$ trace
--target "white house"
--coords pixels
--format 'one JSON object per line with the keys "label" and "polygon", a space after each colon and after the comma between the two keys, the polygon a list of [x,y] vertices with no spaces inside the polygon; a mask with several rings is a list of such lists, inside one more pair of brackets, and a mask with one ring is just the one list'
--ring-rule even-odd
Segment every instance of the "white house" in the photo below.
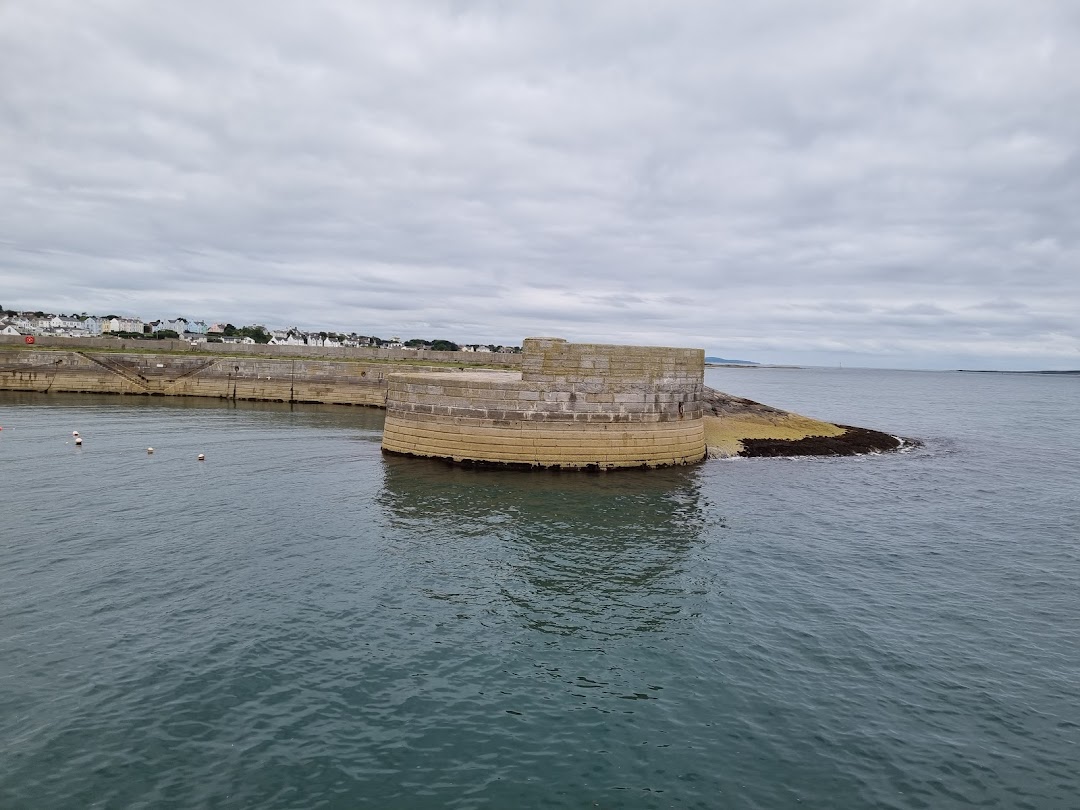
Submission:
{"label": "white house", "polygon": [[298,328],[294,327],[286,330],[272,330],[269,345],[277,345],[298,346],[307,345],[305,337]]}
{"label": "white house", "polygon": [[78,329],[81,324],[78,318],[74,316],[54,315],[48,321],[48,327],[52,329],[63,330]]}
{"label": "white house", "polygon": [[294,333],[287,333],[281,337],[276,334],[269,340],[269,345],[303,346],[307,345],[303,337]]}
{"label": "white house", "polygon": [[328,336],[324,338],[318,333],[309,333],[307,336],[307,345],[321,347],[339,347],[342,345],[340,341],[333,337]]}

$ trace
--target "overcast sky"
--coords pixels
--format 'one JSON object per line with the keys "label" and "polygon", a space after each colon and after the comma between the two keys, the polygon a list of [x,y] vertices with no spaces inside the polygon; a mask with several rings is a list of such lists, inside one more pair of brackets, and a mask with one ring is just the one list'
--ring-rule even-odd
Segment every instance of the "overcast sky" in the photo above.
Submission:
{"label": "overcast sky", "polygon": [[767,362],[905,367],[1080,368],[1080,3],[1003,0],[756,2],[404,2],[236,0],[3,0],[0,4],[0,305],[18,308],[196,318],[474,342],[516,343],[533,334],[574,340],[704,347],[708,353]]}

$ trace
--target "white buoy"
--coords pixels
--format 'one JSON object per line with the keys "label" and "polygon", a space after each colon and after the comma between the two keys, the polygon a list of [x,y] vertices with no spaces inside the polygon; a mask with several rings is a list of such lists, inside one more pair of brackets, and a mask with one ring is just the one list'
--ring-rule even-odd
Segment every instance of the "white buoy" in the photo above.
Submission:
{"label": "white buoy", "polygon": [[205,459],[205,455],[200,453],[197,458],[198,458],[199,461],[204,461]]}
{"label": "white buoy", "polygon": [[154,448],[152,447],[148,447],[147,450],[148,455],[154,453]]}
{"label": "white buoy", "polygon": [[82,444],[82,438],[80,437],[76,437],[75,441],[75,445],[77,446],[81,446]]}
{"label": "white buoy", "polygon": [[80,435],[78,431],[73,431],[72,434],[73,437],[77,437]]}

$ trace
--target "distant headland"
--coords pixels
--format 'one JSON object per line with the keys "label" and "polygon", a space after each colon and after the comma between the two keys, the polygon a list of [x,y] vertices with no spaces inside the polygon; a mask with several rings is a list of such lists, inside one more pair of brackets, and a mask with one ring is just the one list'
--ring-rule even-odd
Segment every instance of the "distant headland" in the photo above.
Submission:
{"label": "distant headland", "polygon": [[959,372],[966,373],[1010,374],[1047,375],[1080,375],[1080,369],[1072,370],[1026,370],[1022,371],[1010,370],[987,370],[965,369],[958,369]]}
{"label": "distant headland", "polygon": [[704,358],[706,365],[722,365],[745,366],[756,366],[760,365],[758,362],[754,361],[730,359],[712,356],[707,356]]}

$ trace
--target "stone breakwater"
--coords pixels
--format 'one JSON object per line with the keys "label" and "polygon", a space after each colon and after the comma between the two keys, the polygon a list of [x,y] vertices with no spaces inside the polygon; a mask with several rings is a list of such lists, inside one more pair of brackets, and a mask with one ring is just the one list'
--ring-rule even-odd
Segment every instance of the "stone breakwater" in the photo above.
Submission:
{"label": "stone breakwater", "polygon": [[228,399],[345,404],[384,407],[387,373],[402,367],[389,364],[296,359],[267,359],[252,357],[156,354],[49,350],[0,350],[0,390],[44,392],[108,393],[130,395],[211,397]]}
{"label": "stone breakwater", "polygon": [[699,462],[706,454],[703,414],[703,350],[593,344],[572,344],[557,338],[527,338],[523,344],[521,372],[440,372],[389,374],[383,449],[389,453],[439,458],[461,463],[568,469],[600,469],[671,466]]}
{"label": "stone breakwater", "polygon": [[[101,338],[68,338],[53,336],[34,337],[36,348],[101,352],[126,352],[201,355],[205,358],[211,356],[250,356],[271,359],[288,359],[424,363],[448,363],[458,366],[473,366],[520,369],[520,355],[513,353],[442,351],[426,349],[396,349],[365,347],[329,347],[258,344],[191,343],[186,340],[167,339],[150,341],[133,339]],[[0,336],[0,350],[9,347],[13,349],[26,347],[24,336]]]}
{"label": "stone breakwater", "polygon": [[702,350],[579,344],[553,339],[528,339],[525,354],[497,356],[504,363],[520,363],[521,372],[468,369],[458,363],[437,365],[388,361],[223,355],[189,352],[103,351],[104,342],[90,342],[96,351],[68,342],[53,350],[0,341],[0,390],[52,393],[103,393],[355,405],[387,408],[384,448],[386,452],[510,466],[601,469],[686,464],[708,457],[751,456],[847,455],[894,450],[919,443],[880,432],[819,421],[704,387]]}

